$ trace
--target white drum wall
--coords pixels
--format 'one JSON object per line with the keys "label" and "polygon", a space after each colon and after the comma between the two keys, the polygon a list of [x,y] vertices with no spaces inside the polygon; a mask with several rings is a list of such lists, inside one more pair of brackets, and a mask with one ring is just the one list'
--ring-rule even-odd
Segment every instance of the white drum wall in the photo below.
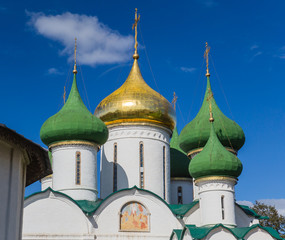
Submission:
{"label": "white drum wall", "polygon": [[[109,128],[109,138],[102,148],[101,155],[101,198],[104,198],[113,192],[113,179],[114,145],[116,142],[117,146],[117,190],[133,187],[135,185],[140,187],[140,142],[143,142],[144,148],[144,188],[153,192],[163,198],[168,202],[170,197],[170,153],[169,142],[171,131],[157,126],[133,125],[128,126],[118,126]],[[165,183],[163,183],[163,148],[165,145]],[[164,192],[164,188],[163,184],[165,184],[165,195]]]}
{"label": "white drum wall", "polygon": [[[53,147],[51,149],[53,160],[53,189],[57,191],[61,191],[76,200],[84,200],[95,201],[97,198],[97,146],[85,145],[71,145],[61,145]],[[76,155],[77,151],[81,153],[81,181],[79,185],[76,184]]]}

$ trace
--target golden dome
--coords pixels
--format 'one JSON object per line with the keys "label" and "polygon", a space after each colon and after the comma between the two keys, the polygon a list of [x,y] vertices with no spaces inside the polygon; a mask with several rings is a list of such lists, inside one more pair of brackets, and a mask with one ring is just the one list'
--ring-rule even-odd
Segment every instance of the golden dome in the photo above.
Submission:
{"label": "golden dome", "polygon": [[148,124],[154,124],[163,126],[173,130],[175,126],[176,118],[175,110],[169,102],[161,95],[148,86],[142,76],[138,64],[138,56],[134,55],[134,62],[130,73],[124,84],[118,89],[103,100],[97,107],[94,114],[102,120],[107,125],[133,124],[137,123]]}

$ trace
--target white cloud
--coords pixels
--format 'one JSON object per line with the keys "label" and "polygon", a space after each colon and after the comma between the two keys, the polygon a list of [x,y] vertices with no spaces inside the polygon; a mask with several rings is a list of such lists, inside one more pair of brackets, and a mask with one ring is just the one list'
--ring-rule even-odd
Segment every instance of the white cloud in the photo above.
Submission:
{"label": "white cloud", "polygon": [[49,75],[63,75],[63,73],[57,69],[55,68],[49,68],[47,72]]}
{"label": "white cloud", "polygon": [[251,50],[253,50],[259,48],[259,46],[255,44],[251,46],[250,49]]}
{"label": "white cloud", "polygon": [[258,56],[262,55],[264,53],[261,51],[259,51],[253,55],[249,61],[251,62]]}
{"label": "white cloud", "polygon": [[[264,204],[273,206],[277,209],[278,213],[284,215],[285,217],[285,199],[262,199],[257,201],[261,202],[264,203]],[[245,200],[241,201],[237,201],[238,204],[245,205],[251,207],[253,206],[253,203],[249,201]]]}
{"label": "white cloud", "polygon": [[68,12],[57,15],[46,15],[43,13],[26,12],[30,19],[28,23],[39,34],[47,38],[61,43],[63,47],[60,53],[69,56],[70,61],[72,58],[74,47],[74,38],[77,37],[78,50],[77,55],[79,63],[92,66],[100,64],[110,64],[126,62],[131,58],[131,51],[133,46],[134,40],[132,36],[123,36],[118,32],[111,29],[99,21],[96,16],[91,16],[75,14]]}
{"label": "white cloud", "polygon": [[191,73],[197,70],[197,69],[193,67],[187,68],[189,67],[180,67],[180,70],[184,72],[190,72]]}
{"label": "white cloud", "polygon": [[273,56],[280,58],[281,59],[285,59],[285,46],[283,46],[277,51],[279,52],[275,55]]}
{"label": "white cloud", "polygon": [[276,207],[275,208],[278,210],[279,214],[281,214],[285,216],[285,199],[263,199],[259,200],[259,201],[267,205],[271,205]]}

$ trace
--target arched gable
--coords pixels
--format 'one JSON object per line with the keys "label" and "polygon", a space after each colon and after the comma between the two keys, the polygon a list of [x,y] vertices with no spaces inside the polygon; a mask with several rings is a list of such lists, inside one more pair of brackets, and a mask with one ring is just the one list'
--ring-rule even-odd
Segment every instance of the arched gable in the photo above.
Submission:
{"label": "arched gable", "polygon": [[216,228],[214,228],[209,232],[205,238],[205,240],[219,240],[223,239],[232,240],[237,240],[237,239],[233,234],[233,233],[226,228],[222,227],[224,226],[220,226]]}
{"label": "arched gable", "polygon": [[87,234],[91,231],[89,231],[88,219],[79,207],[71,198],[66,195],[59,192],[56,192],[49,188],[44,191],[34,194],[29,197],[25,199],[24,203],[23,226],[23,237],[30,235],[35,235],[42,236],[59,234],[62,235],[83,234]]}
{"label": "arched gable", "polygon": [[[244,239],[247,240],[257,240],[255,239],[262,240],[270,240],[281,239],[281,238],[278,233],[274,230],[270,228],[262,228],[257,225],[255,228],[251,228],[244,236]],[[274,235],[274,239],[273,237]]]}
{"label": "arched gable", "polygon": [[[282,240],[278,233],[273,229],[269,227],[263,227],[257,224],[250,227],[235,228],[231,228],[227,227],[222,224],[216,224],[218,225],[210,226],[198,227],[194,225],[186,225],[186,228],[190,234],[192,238],[191,239],[200,240],[198,239],[209,240],[219,240],[223,239],[232,240],[237,240],[241,239],[246,240],[269,240],[278,239]],[[184,234],[182,234],[182,240],[186,239]]]}
{"label": "arched gable", "polygon": [[128,204],[134,203],[138,203],[145,207],[147,213],[149,217],[148,227],[148,231],[132,231],[132,236],[134,240],[139,236],[143,236],[149,239],[153,236],[161,236],[169,238],[173,229],[182,228],[182,227],[176,216],[171,210],[168,204],[157,195],[149,191],[133,187],[134,188],[121,190],[112,194],[101,202],[101,203],[94,213],[94,219],[97,224],[96,235],[104,237],[103,236],[115,234],[118,235],[131,237],[128,232],[120,228],[120,222],[121,212],[122,208]]}

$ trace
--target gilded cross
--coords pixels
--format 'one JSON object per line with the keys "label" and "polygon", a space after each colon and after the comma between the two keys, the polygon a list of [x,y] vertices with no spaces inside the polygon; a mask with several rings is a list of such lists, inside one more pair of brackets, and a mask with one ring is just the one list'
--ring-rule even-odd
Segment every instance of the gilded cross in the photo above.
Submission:
{"label": "gilded cross", "polygon": [[176,110],[176,103],[178,98],[175,92],[173,94],[173,98],[172,103],[174,107],[174,110]]}
{"label": "gilded cross", "polygon": [[73,73],[76,74],[77,74],[76,63],[76,58],[77,44],[77,38],[75,38],[75,42],[74,55],[74,68]]}
{"label": "gilded cross", "polygon": [[209,58],[210,46],[209,48],[207,41],[206,43],[206,49],[204,53],[204,57],[206,60],[206,67],[207,69],[206,76],[210,76],[209,69]]}
{"label": "gilded cross", "polygon": [[137,54],[137,49],[138,45],[137,38],[137,26],[140,19],[140,15],[137,14],[137,8],[135,8],[135,21],[132,27],[133,31],[135,28],[135,47],[134,45],[135,50],[135,54]]}

